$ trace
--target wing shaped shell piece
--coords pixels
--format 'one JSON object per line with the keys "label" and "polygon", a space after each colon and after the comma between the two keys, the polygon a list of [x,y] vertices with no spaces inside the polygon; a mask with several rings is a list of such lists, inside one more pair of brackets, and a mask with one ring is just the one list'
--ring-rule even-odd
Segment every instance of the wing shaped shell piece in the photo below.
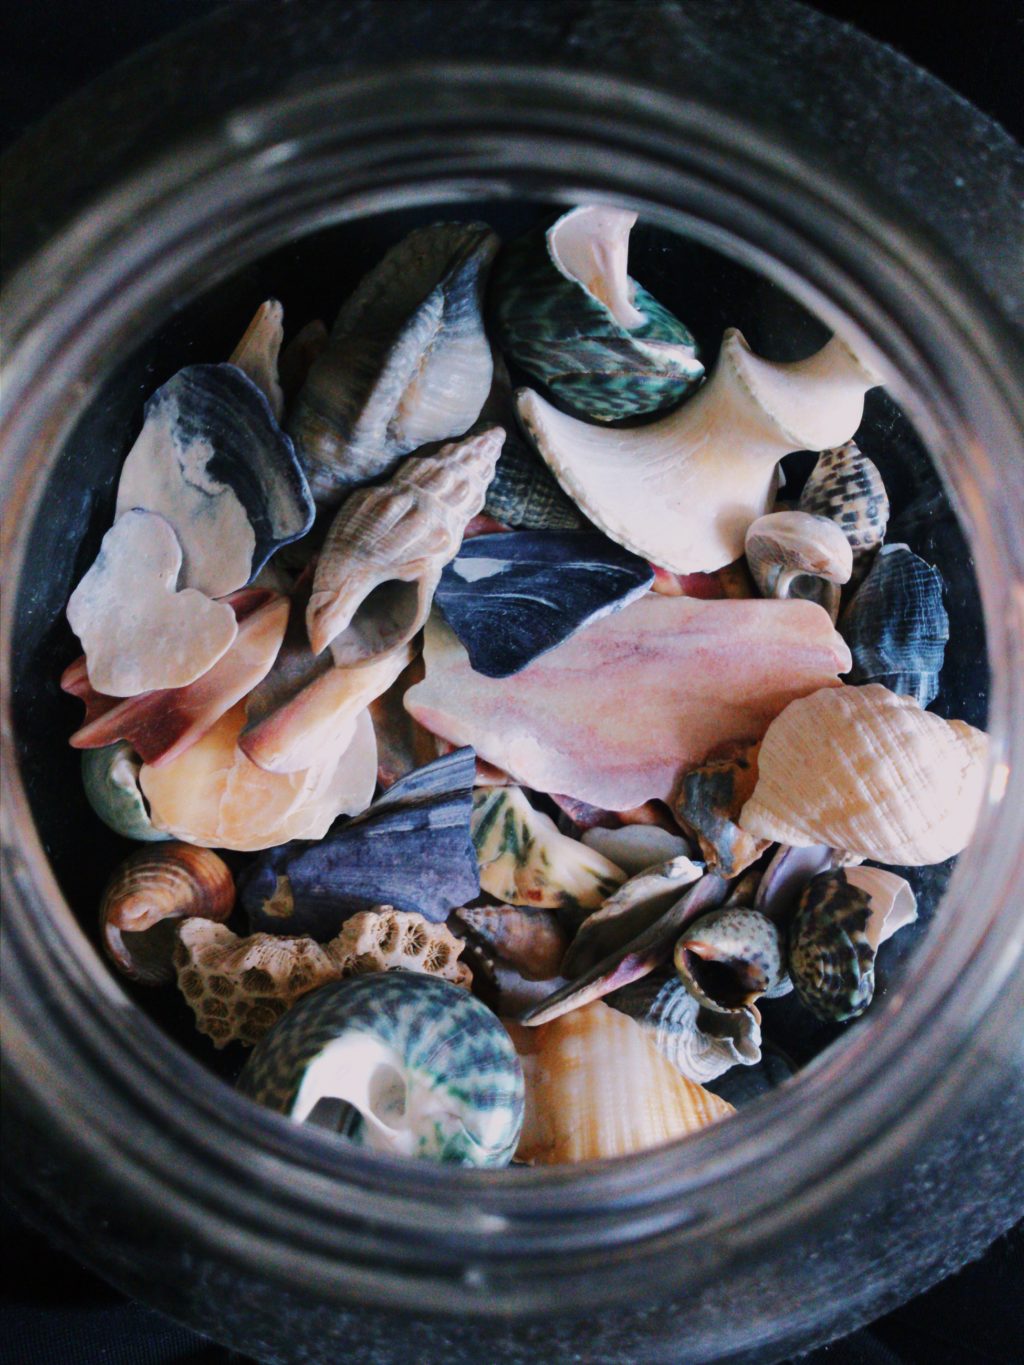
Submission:
{"label": "wing shaped shell piece", "polygon": [[629,810],[653,798],[671,799],[683,774],[726,740],[759,737],[790,700],[832,684],[850,665],[849,652],[821,608],[809,602],[670,598],[651,593],[593,624],[510,679],[490,679],[474,672],[455,634],[434,613],[425,633],[426,679],[406,693],[406,709],[428,729],[457,744],[471,744],[480,757],[505,771],[526,788],[571,796],[605,810]]}
{"label": "wing shaped shell piece", "polygon": [[314,654],[318,654],[330,643],[338,665],[360,664],[408,642],[424,624],[444,565],[457,553],[466,524],[482,508],[485,491],[499,455],[504,434],[498,427],[443,447],[437,454],[414,457],[406,461],[387,483],[353,493],[337,514],[322,550],[307,611],[307,627]]}
{"label": "wing shaped shell piece", "polygon": [[899,867],[938,863],[962,850],[971,837],[982,802],[988,743],[986,735],[961,721],[949,721],[924,710],[910,697],[898,696],[878,684],[823,690],[790,704],[769,727],[760,750],[758,786],[740,814],[739,825],[759,837],[794,846],[823,845]]}
{"label": "wing shaped shell piece", "polygon": [[613,539],[661,567],[680,574],[714,571],[742,556],[747,527],[770,510],[776,487],[776,466],[786,453],[820,448],[847,440],[861,423],[864,393],[877,382],[836,336],[811,358],[793,363],[773,363],[754,356],[739,331],[727,330],[710,380],[692,398],[668,416],[642,428],[610,429],[587,424],[562,413],[530,389],[519,392],[519,414],[529,435],[563,487],[589,519]]}
{"label": "wing shaped shell piece", "polygon": [[484,283],[500,242],[485,224],[440,223],[417,230],[393,247],[359,285],[337,316],[327,348],[313,363],[288,422],[317,503],[335,506],[347,491],[390,472],[405,455],[430,442],[449,439],[468,430],[479,415],[492,381],[492,357],[481,314]]}

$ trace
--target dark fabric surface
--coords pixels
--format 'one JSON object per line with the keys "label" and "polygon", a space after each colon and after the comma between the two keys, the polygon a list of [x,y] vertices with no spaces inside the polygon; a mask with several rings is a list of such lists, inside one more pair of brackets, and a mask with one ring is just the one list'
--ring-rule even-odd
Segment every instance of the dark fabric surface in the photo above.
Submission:
{"label": "dark fabric surface", "polygon": [[[125,1299],[73,1259],[52,1250],[5,1202],[2,1206],[4,1268],[0,1301],[0,1365],[243,1365],[243,1357],[205,1341],[165,1317]],[[973,1362],[1024,1363],[1024,1225],[999,1240],[981,1260],[867,1328],[802,1358],[812,1365],[967,1365]],[[89,7],[58,0],[45,6],[18,5],[8,17],[8,36],[0,61],[0,131],[5,141],[15,137],[63,98],[145,44],[218,7],[209,0],[100,0]],[[940,7],[915,0],[898,6],[862,0],[823,0],[814,7],[850,22],[912,57],[998,120],[1018,138],[1024,138],[1024,106],[1020,94],[1020,72],[1024,67],[1024,4],[1019,0],[975,0],[970,6]]]}

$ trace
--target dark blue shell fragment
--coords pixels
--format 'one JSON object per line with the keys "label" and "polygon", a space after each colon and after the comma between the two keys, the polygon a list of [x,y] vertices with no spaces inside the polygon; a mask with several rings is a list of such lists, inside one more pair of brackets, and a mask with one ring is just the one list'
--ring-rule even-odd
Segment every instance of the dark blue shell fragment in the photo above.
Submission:
{"label": "dark blue shell fragment", "polygon": [[472,669],[486,676],[500,678],[515,674],[586,625],[622,607],[648,590],[654,577],[650,564],[596,532],[519,531],[475,537],[463,543],[456,558],[444,568],[434,601],[468,652]]}
{"label": "dark blue shell fragment", "polygon": [[238,880],[238,894],[253,932],[311,936],[321,942],[333,938],[350,915],[383,904],[419,913],[436,923],[479,894],[478,864],[470,830],[476,754],[468,746],[444,756],[399,780],[358,818],[336,822],[321,841],[311,844],[295,842],[262,853]]}
{"label": "dark blue shell fragment", "polygon": [[866,578],[840,620],[839,629],[851,649],[853,667],[847,679],[851,684],[880,683],[897,694],[913,696],[923,708],[936,698],[949,630],[948,616],[943,603],[943,581],[940,573],[901,544],[882,546]]}

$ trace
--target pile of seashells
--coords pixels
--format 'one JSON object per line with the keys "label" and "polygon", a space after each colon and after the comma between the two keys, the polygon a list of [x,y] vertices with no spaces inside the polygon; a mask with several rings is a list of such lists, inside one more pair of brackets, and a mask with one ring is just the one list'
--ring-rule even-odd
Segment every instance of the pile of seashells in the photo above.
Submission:
{"label": "pile of seashells", "polygon": [[[409,234],[361,281],[330,330],[314,321],[283,348],[283,308],[264,303],[226,364],[191,364],[154,393],[120,476],[113,524],[67,607],[84,652],[61,682],[86,708],[76,733],[89,802],[109,827],[140,844],[113,873],[100,908],[102,940],[117,969],[142,984],[176,983],[212,1044],[252,1047],[237,1084],[251,1098],[374,1150],[477,1165],[570,1162],[623,1155],[678,1138],[733,1111],[704,1085],[762,1058],[761,1000],[791,992],[820,1019],[849,1020],[870,1005],[878,945],[917,914],[912,888],[890,868],[935,863],[958,853],[970,838],[983,795],[986,735],[931,712],[949,630],[939,573],[901,544],[883,545],[889,505],[879,472],[853,441],[874,376],[838,337],[796,364],[762,360],[730,329],[707,379],[690,332],[627,274],[632,212],[584,205],[504,248],[486,224],[441,222]],[[778,503],[781,458],[806,449],[821,453],[796,505]],[[509,368],[543,387],[512,390]]]}

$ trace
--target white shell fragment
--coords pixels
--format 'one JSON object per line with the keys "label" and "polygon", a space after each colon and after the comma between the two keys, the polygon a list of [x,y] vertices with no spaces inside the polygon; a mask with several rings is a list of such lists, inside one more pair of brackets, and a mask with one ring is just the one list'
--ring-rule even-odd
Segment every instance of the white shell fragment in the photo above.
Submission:
{"label": "white shell fragment", "polygon": [[183,555],[172,527],[161,516],[145,511],[131,511],[120,517],[104,537],[98,557],[71,596],[66,617],[85,651],[90,684],[96,691],[115,697],[130,697],[146,691],[187,686],[211,668],[228,651],[239,629],[231,606],[211,600],[194,589],[175,590]]}
{"label": "white shell fragment", "polygon": [[864,931],[870,945],[876,950],[900,929],[917,920],[917,904],[915,894],[907,881],[893,873],[874,867],[847,867],[845,872],[846,883],[868,893],[871,913]]}
{"label": "white shell fragment", "polygon": [[759,755],[759,779],[753,795],[741,812],[739,825],[757,836],[795,846],[824,845],[887,864],[914,866],[940,862],[963,850],[972,835],[982,801],[988,742],[986,734],[960,721],[949,721],[922,709],[912,698],[896,695],[877,684],[824,690],[790,704],[768,728]]}
{"label": "white shell fragment", "polygon": [[581,837],[582,843],[600,853],[618,866],[631,877],[667,860],[690,855],[692,851],[691,843],[681,834],[674,834],[656,825],[635,824],[610,829],[598,827],[584,831]]}
{"label": "white shell fragment", "polygon": [[837,336],[807,360],[788,363],[769,362],[754,355],[738,330],[727,330],[713,375],[694,397],[665,418],[641,428],[609,430],[566,416],[531,390],[520,391],[518,406],[525,428],[562,485],[590,520],[621,544],[663,568],[682,574],[713,571],[734,561],[744,552],[744,535],[751,522],[768,512],[775,492],[777,463],[790,452],[839,444],[850,437],[861,422],[864,393],[877,382]]}
{"label": "white shell fragment", "polygon": [[841,585],[850,580],[853,564],[853,551],[841,527],[828,518],[799,511],[771,512],[751,523],[745,537],[745,551],[748,565],[762,596],[783,599],[792,597],[815,601],[825,609],[834,623],[838,615]]}
{"label": "white shell fragment", "polygon": [[306,617],[312,649],[318,655],[330,642],[337,665],[359,664],[409,641],[425,622],[443,568],[458,550],[466,524],[480,509],[502,447],[505,432],[499,427],[442,447],[438,454],[412,457],[403,464],[387,483],[351,494],[334,520],[320,556]]}

